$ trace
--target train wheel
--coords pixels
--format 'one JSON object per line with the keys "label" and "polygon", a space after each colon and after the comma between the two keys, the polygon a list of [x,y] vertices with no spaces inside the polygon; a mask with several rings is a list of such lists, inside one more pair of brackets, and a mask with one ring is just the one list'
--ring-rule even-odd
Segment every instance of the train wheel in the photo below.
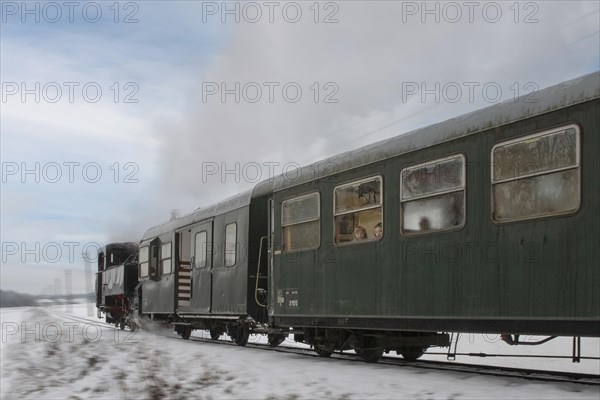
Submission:
{"label": "train wheel", "polygon": [[186,340],[188,340],[191,336],[192,331],[192,327],[190,326],[184,326],[181,332],[181,337]]}
{"label": "train wheel", "polygon": [[275,347],[279,345],[284,342],[287,337],[287,335],[279,334],[268,334],[267,336],[268,342],[271,347]]}
{"label": "train wheel", "polygon": [[223,333],[221,330],[217,329],[210,329],[209,331],[211,339],[214,340],[218,340],[222,334]]}
{"label": "train wheel", "polygon": [[315,352],[321,357],[325,358],[329,357],[333,354],[334,350],[334,348],[333,344],[315,343],[314,348]]}
{"label": "train wheel", "polygon": [[359,342],[361,347],[355,349],[356,352],[362,360],[368,363],[375,363],[379,361],[384,353],[384,349],[381,345],[381,339],[377,337],[369,336],[364,336],[360,342]]}
{"label": "train wheel", "polygon": [[239,328],[236,326],[228,326],[226,331],[228,336],[229,336],[232,341],[235,341],[237,337]]}
{"label": "train wheel", "polygon": [[235,342],[238,346],[244,346],[247,344],[249,337],[249,328],[246,324],[242,326],[227,326],[227,333],[231,340]]}
{"label": "train wheel", "polygon": [[236,344],[239,346],[246,346],[247,343],[250,335],[249,329],[250,328],[246,325],[242,326],[237,329],[237,334],[235,340]]}
{"label": "train wheel", "polygon": [[371,349],[357,349],[356,352],[362,360],[368,363],[375,363],[379,361],[383,355],[384,351],[384,349],[382,348],[378,348],[374,349],[370,348]]}
{"label": "train wheel", "polygon": [[425,348],[421,347],[405,347],[400,350],[400,354],[401,354],[404,360],[412,362],[416,361],[419,358],[425,353],[426,347]]}

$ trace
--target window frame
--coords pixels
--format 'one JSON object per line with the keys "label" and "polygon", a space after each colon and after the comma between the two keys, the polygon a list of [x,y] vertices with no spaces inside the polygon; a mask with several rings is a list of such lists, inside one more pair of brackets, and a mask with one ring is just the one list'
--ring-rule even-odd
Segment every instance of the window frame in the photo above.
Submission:
{"label": "window frame", "polygon": [[[581,209],[581,129],[579,125],[574,123],[564,125],[511,139],[495,143],[490,152],[490,218],[493,223],[497,225],[521,221],[567,215],[575,214]],[[494,186],[500,184],[522,180],[540,176],[548,175],[569,170],[577,170],[578,203],[576,209],[565,211],[538,214],[525,217],[519,217],[500,220],[495,218]],[[495,171],[494,153],[496,148],[526,141],[534,138],[551,135],[561,131],[566,131],[571,128],[575,128],[576,146],[576,161],[575,165],[550,169],[497,180],[494,179]]]}
{"label": "window frame", "polygon": [[[467,177],[466,173],[467,167],[467,158],[465,153],[457,153],[436,158],[423,162],[405,167],[401,169],[399,177],[399,202],[400,208],[399,212],[400,220],[400,232],[401,236],[409,236],[433,234],[446,232],[455,230],[459,230],[465,227],[467,222]],[[442,229],[432,229],[425,231],[406,231],[404,228],[403,204],[429,198],[439,197],[453,193],[459,193],[463,192],[463,200],[462,204],[463,208],[464,216],[462,224]],[[414,170],[428,165],[441,163],[441,162],[453,159],[459,157],[462,161],[462,185],[458,188],[454,188],[435,192],[431,194],[416,196],[403,201],[403,174],[405,170]]]}
{"label": "window frame", "polygon": [[[160,250],[160,258],[159,263],[160,275],[170,275],[173,271],[173,264],[172,260],[173,250],[173,246],[171,241],[167,242],[161,243]],[[164,267],[164,261],[169,259],[170,263],[170,267],[169,272],[165,272]],[[169,247],[169,253],[168,257],[165,257],[163,249],[168,245]]]}
{"label": "window frame", "polygon": [[[148,245],[143,245],[145,246],[140,246],[139,251],[138,263],[139,265],[139,278],[145,278],[149,277],[150,269],[150,246]],[[143,268],[142,269],[143,264],[146,264],[146,274],[142,276],[142,272]],[[144,256],[144,249],[145,251],[145,261],[141,261],[144,260],[143,254]]]}
{"label": "window frame", "polygon": [[[224,234],[225,234],[223,259],[223,263],[224,267],[234,267],[237,263],[238,259],[237,258],[238,243],[237,239],[238,235],[237,222],[233,222],[231,223],[225,224]],[[232,225],[235,227],[234,254],[233,252],[234,258],[233,263],[228,265],[227,260],[227,254],[228,250],[227,243],[228,243],[227,236],[227,228]]]}
{"label": "window frame", "polygon": [[[384,180],[382,174],[377,174],[375,175],[371,175],[367,177],[347,181],[334,187],[332,193],[332,222],[333,220],[332,229],[333,246],[350,246],[371,243],[381,241],[384,237],[386,231],[384,221]],[[353,240],[345,242],[336,242],[336,217],[338,216],[357,213],[365,211],[377,209],[377,208],[381,208],[381,221],[383,229],[383,235],[379,238],[367,238],[359,241]],[[348,186],[360,185],[360,184],[375,180],[375,179],[379,179],[380,199],[379,205],[362,208],[344,212],[336,213],[336,190]]]}
{"label": "window frame", "polygon": [[[309,251],[319,249],[321,246],[321,195],[319,190],[311,192],[286,198],[281,202],[280,213],[281,234],[282,236],[281,245],[281,249],[283,253],[292,253],[304,251]],[[291,226],[295,226],[311,222],[315,222],[313,221],[318,221],[318,241],[316,247],[307,247],[298,249],[294,249],[284,250],[284,228]],[[317,196],[317,218],[311,219],[303,220],[299,222],[284,224],[284,215],[283,211],[285,202],[297,200],[296,201],[313,196],[316,194]]]}
{"label": "window frame", "polygon": [[[208,232],[207,230],[203,230],[198,232],[194,235],[194,264],[192,267],[195,269],[203,269],[207,267],[208,263],[208,258],[207,254],[208,250]],[[205,238],[205,242],[204,257],[203,261],[204,261],[203,265],[199,267],[197,265],[198,259],[197,257],[198,253],[197,251],[198,241],[197,239],[199,234],[204,234]]]}

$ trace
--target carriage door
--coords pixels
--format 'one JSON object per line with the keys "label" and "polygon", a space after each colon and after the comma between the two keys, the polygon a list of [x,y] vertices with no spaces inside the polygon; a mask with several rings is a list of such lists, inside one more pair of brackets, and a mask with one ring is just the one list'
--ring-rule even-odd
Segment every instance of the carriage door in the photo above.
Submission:
{"label": "carriage door", "polygon": [[211,306],[212,274],[213,220],[195,227],[191,230],[192,266],[190,312],[210,314]]}
{"label": "carriage door", "polygon": [[269,205],[269,222],[268,220],[269,225],[268,230],[269,234],[268,247],[268,277],[274,276],[272,275],[273,269],[273,253],[274,231],[274,203],[272,198],[270,198],[268,203]]}
{"label": "carriage door", "polygon": [[275,304],[272,297],[274,293],[273,268],[273,258],[274,254],[273,252],[274,242],[275,224],[274,217],[275,219],[274,208],[274,202],[271,197],[268,202],[269,206],[268,230],[269,234],[268,245],[268,284],[267,288],[268,292],[268,296],[267,305],[268,315],[272,315],[272,304]]}

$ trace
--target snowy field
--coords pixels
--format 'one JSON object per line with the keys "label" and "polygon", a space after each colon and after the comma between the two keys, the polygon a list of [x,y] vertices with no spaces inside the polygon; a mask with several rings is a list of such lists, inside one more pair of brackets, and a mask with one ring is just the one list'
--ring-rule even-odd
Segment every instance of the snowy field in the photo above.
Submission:
{"label": "snowy field", "polygon": [[[95,310],[85,304],[72,305],[72,312],[66,312],[65,306],[0,309],[2,332],[1,355],[1,385],[0,394],[2,399],[227,399],[455,399],[459,398],[596,399],[600,398],[600,387],[565,383],[545,383],[516,378],[504,378],[465,373],[428,370],[407,365],[395,366],[315,357],[264,350],[182,340],[169,330],[131,333],[114,329],[95,317]],[[518,353],[570,355],[571,339],[565,338],[537,347],[511,347],[491,336],[463,335],[457,352]],[[575,365],[568,360],[457,357],[457,362],[464,362],[575,371],[600,374],[599,361],[585,361]],[[596,339],[583,339],[581,355],[599,357],[600,341]],[[446,359],[442,356],[425,355],[425,359]],[[202,336],[204,332],[198,331],[193,336]],[[251,341],[261,340],[252,336]]]}

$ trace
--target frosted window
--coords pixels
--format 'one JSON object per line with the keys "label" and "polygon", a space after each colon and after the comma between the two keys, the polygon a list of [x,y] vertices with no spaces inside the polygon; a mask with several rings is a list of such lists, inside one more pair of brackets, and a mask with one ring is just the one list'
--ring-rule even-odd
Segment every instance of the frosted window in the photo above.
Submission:
{"label": "frosted window", "polygon": [[170,274],[172,270],[171,255],[172,249],[171,242],[166,243],[162,244],[161,249],[161,268],[162,274]]}
{"label": "frosted window", "polygon": [[318,248],[320,243],[320,218],[319,197],[318,193],[307,194],[293,199],[285,200],[282,204],[283,249],[283,251],[301,250]]}
{"label": "frosted window", "polygon": [[334,240],[336,244],[350,243],[352,242],[357,243],[369,240],[379,240],[383,235],[382,180],[381,176],[372,178],[364,179],[336,187],[334,191],[334,206],[335,234]]}
{"label": "frosted window", "polygon": [[234,223],[226,225],[225,234],[225,266],[231,266],[235,265],[236,261],[237,237],[237,224]]}
{"label": "frosted window", "polygon": [[427,196],[456,189],[462,189],[464,186],[464,159],[460,156],[445,160],[402,170],[402,200],[407,200],[420,197]]}
{"label": "frosted window", "polygon": [[139,277],[147,277],[149,273],[149,263],[148,265],[149,257],[149,248],[148,246],[144,246],[139,248]]}
{"label": "frosted window", "polygon": [[139,259],[140,263],[148,262],[149,258],[149,248],[146,246],[142,247],[140,249]]}
{"label": "frosted window", "polygon": [[578,134],[574,126],[554,133],[531,136],[509,144],[496,146],[493,151],[494,181],[499,181],[522,177],[526,175],[542,173],[567,167],[576,167],[578,163],[577,157],[578,139]]}
{"label": "frosted window", "polygon": [[404,234],[422,233],[460,228],[465,225],[465,159],[463,155],[458,155],[403,169],[401,173],[401,208],[402,218],[401,229]]}
{"label": "frosted window", "polygon": [[206,267],[207,259],[207,231],[203,231],[196,234],[195,239],[195,268],[202,268]]}
{"label": "frosted window", "polygon": [[142,277],[147,277],[149,273],[149,267],[147,262],[143,263],[141,263],[139,264],[140,268],[139,276]]}
{"label": "frosted window", "polygon": [[497,145],[492,150],[493,163],[492,176],[492,194],[493,204],[492,217],[495,222],[502,222],[576,212],[580,203],[579,133],[579,128],[574,125],[569,126],[529,136]]}

